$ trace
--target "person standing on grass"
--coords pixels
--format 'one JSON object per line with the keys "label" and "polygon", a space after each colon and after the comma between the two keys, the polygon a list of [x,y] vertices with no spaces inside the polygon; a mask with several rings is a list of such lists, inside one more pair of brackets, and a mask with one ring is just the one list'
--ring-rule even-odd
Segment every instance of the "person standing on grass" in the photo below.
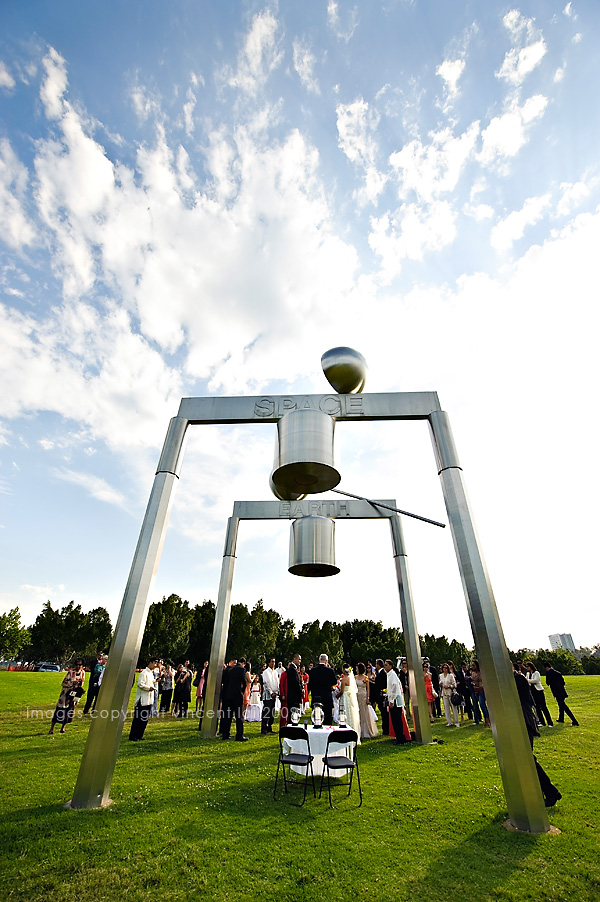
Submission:
{"label": "person standing on grass", "polygon": [[541,681],[540,673],[532,662],[528,661],[525,666],[526,670],[524,674],[528,681],[533,702],[539,722],[542,726],[547,725],[553,728],[553,721],[546,703],[544,690]]}
{"label": "person standing on grass", "polygon": [[449,665],[446,663],[442,665],[442,672],[439,678],[439,683],[442,695],[445,715],[447,723],[447,727],[459,727],[458,714],[458,707],[452,703],[452,695],[456,693],[457,685],[455,674],[451,673]]}
{"label": "person standing on grass", "polygon": [[85,678],[85,673],[82,660],[78,659],[75,664],[68,669],[67,673],[62,682],[61,692],[57,704],[51,723],[49,735],[53,735],[55,724],[60,722],[61,726],[60,733],[65,733],[65,728],[67,724],[72,722],[74,710],[76,704],[83,693],[83,686]]}
{"label": "person standing on grass", "polygon": [[[532,750],[534,737],[540,737],[531,702],[531,696],[527,680],[523,674],[517,670],[517,664],[512,661],[513,672],[521,706]],[[562,797],[560,792],[554,785],[534,755],[534,760],[541,789],[546,807],[553,807]]]}
{"label": "person standing on grass", "polygon": [[294,707],[300,711],[301,707],[303,694],[303,684],[300,674],[301,656],[299,653],[295,653],[287,669],[286,697],[288,710],[288,721],[290,718],[290,712]]}
{"label": "person standing on grass", "polygon": [[154,699],[155,680],[154,675],[154,669],[158,663],[157,658],[153,658],[148,661],[146,668],[140,674],[138,678],[133,717],[129,737],[129,741],[139,741],[143,739],[148,720],[150,716]]}
{"label": "person standing on grass", "polygon": [[403,692],[405,712],[406,716],[411,716],[410,703],[409,677],[407,661],[405,659],[401,665],[398,675]]}
{"label": "person standing on grass", "polygon": [[98,654],[97,659],[91,670],[86,701],[83,712],[84,715],[89,713],[90,710],[94,710],[96,701],[99,691],[101,680],[101,676],[107,661],[107,655],[102,654]]}
{"label": "person standing on grass", "polygon": [[202,706],[202,702],[204,695],[203,693],[209,662],[205,660],[203,667],[199,668],[193,681],[193,685],[196,687],[196,702],[195,713],[197,714],[199,710]]}
{"label": "person standing on grass", "polygon": [[557,723],[564,723],[564,715],[567,714],[571,720],[573,726],[579,726],[578,722],[568,706],[566,705],[565,700],[568,696],[563,675],[558,671],[553,668],[549,662],[545,662],[544,666],[546,673],[546,684],[550,687],[551,691],[554,696],[559,708],[559,714],[557,719]]}
{"label": "person standing on grass", "polygon": [[173,715],[178,718],[187,718],[188,708],[191,698],[192,671],[186,666],[189,662],[185,664],[179,664],[175,677],[174,698]]}
{"label": "person standing on grass", "polygon": [[376,659],[375,668],[376,672],[374,686],[375,691],[374,695],[373,706],[377,703],[380,712],[382,728],[382,734],[389,737],[389,711],[387,701],[387,676],[382,659]]}
{"label": "person standing on grass", "polygon": [[262,735],[273,732],[274,712],[275,704],[279,691],[279,681],[275,667],[275,658],[271,657],[266,668],[261,674],[263,708],[262,708],[261,731]]}
{"label": "person standing on grass", "polygon": [[323,717],[324,725],[331,726],[333,721],[333,697],[332,692],[337,683],[337,677],[333,669],[329,666],[327,654],[324,653],[319,656],[319,663],[310,670],[308,687],[311,698],[311,705],[314,709],[315,704],[319,703],[323,710]]}
{"label": "person standing on grass", "polygon": [[431,673],[429,665],[427,661],[424,661],[422,665],[424,681],[425,685],[426,697],[430,722],[434,723],[434,716],[435,712],[434,705],[435,698]]}
{"label": "person standing on grass", "polygon": [[159,713],[168,714],[170,710],[174,683],[174,671],[171,660],[166,660],[161,676],[161,700]]}
{"label": "person standing on grass", "polygon": [[477,725],[480,721],[476,715],[479,710],[484,719],[484,723],[486,727],[491,727],[488,708],[487,707],[485,693],[483,685],[482,678],[478,661],[475,659],[471,665],[471,679],[473,691],[475,719]]}
{"label": "person standing on grass", "polygon": [[404,699],[401,685],[392,661],[388,659],[385,661],[384,670],[386,674],[387,686],[387,695],[388,709],[395,735],[395,744],[399,745],[403,745],[407,742],[404,727],[405,721],[403,709],[404,709]]}
{"label": "person standing on grass", "polygon": [[244,734],[243,707],[243,698],[247,682],[244,658],[240,658],[233,666],[229,666],[224,673],[222,694],[223,704],[223,712],[221,734],[223,740],[229,740],[233,718],[235,715],[236,723],[236,741],[243,742],[248,741]]}
{"label": "person standing on grass", "polygon": [[461,662],[460,667],[456,673],[458,692],[462,695],[464,703],[461,707],[461,722],[464,718],[464,714],[466,714],[469,720],[473,720],[473,713],[471,697],[470,675],[467,668],[466,662]]}

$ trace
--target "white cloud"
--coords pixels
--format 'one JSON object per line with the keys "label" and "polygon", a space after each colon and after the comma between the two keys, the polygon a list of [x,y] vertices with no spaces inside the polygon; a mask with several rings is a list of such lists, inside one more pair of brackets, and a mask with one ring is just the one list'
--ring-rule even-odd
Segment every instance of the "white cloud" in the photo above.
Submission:
{"label": "white cloud", "polygon": [[378,148],[375,135],[379,122],[379,114],[360,96],[351,104],[338,104],[336,109],[338,137],[338,144],[350,161],[364,170],[364,186],[357,195],[362,202],[375,202],[385,186],[387,180],[385,175],[378,170],[376,162],[378,153]]}
{"label": "white cloud", "polygon": [[412,191],[419,198],[428,202],[442,194],[452,191],[456,186],[466,163],[473,153],[479,132],[479,122],[471,123],[467,130],[457,137],[447,128],[431,134],[429,144],[425,145],[417,139],[406,144],[401,151],[393,153],[390,157],[390,166],[396,171],[399,181],[399,197],[406,198]]}
{"label": "white cloud", "polygon": [[545,42],[541,39],[521,49],[514,48],[507,53],[500,70],[496,73],[497,77],[505,80],[513,85],[521,85],[527,76],[538,66],[545,55],[547,50]]}
{"label": "white cloud", "polygon": [[497,163],[502,164],[507,158],[514,157],[527,141],[527,126],[543,115],[548,102],[546,97],[542,95],[535,95],[526,100],[522,106],[514,103],[509,111],[493,118],[488,125],[482,132],[482,146],[479,158],[483,165],[487,166]]}
{"label": "white cloud", "polygon": [[16,83],[13,77],[8,70],[4,62],[0,60],[0,88],[7,90],[14,88]]}
{"label": "white cloud", "polygon": [[65,585],[58,585],[54,586],[50,585],[44,586],[24,584],[18,588],[29,596],[29,600],[35,601],[37,603],[44,603],[58,592],[62,593],[65,589]]}
{"label": "white cloud", "polygon": [[224,70],[223,76],[228,85],[239,90],[248,95],[256,95],[266,82],[269,76],[280,64],[283,58],[283,51],[279,49],[277,38],[279,27],[277,20],[270,11],[264,10],[255,16],[245,40],[243,49],[239,53],[236,71]]}
{"label": "white cloud", "polygon": [[3,138],[0,141],[0,220],[2,224],[2,239],[12,247],[18,248],[30,245],[34,242],[35,236],[34,228],[24,209],[26,191],[28,184],[28,173],[26,168],[19,160],[7,139]]}
{"label": "white cloud", "polygon": [[584,179],[574,183],[561,183],[560,188],[562,193],[556,209],[557,215],[562,216],[570,215],[583,201],[589,197],[591,193],[598,185],[599,179],[595,176],[594,178]]}
{"label": "white cloud", "polygon": [[104,440],[113,447],[158,447],[162,441],[164,426],[181,396],[180,381],[142,337],[131,332],[129,318],[125,312],[114,310],[103,317],[92,308],[80,303],[38,321],[0,305],[0,330],[4,350],[0,358],[0,376],[4,389],[0,403],[0,414],[10,419],[35,410],[51,410],[87,426],[93,436]]}
{"label": "white cloud", "polygon": [[401,270],[402,261],[406,259],[422,260],[426,253],[439,250],[453,242],[456,236],[456,214],[449,203],[444,201],[436,201],[425,207],[415,204],[406,204],[393,214],[385,214],[379,218],[372,218],[369,243],[374,252],[381,258],[381,276],[384,284],[388,284]]}
{"label": "white cloud", "polygon": [[458,82],[465,68],[465,63],[464,59],[449,60],[449,58],[436,68],[436,73],[443,79],[447,93],[451,99],[455,99],[458,94]]}
{"label": "white cloud", "polygon": [[64,101],[63,97],[67,88],[67,82],[66,63],[64,59],[52,46],[42,61],[46,76],[42,83],[40,90],[40,97],[44,106],[45,113],[48,119],[59,119],[64,112]]}
{"label": "white cloud", "polygon": [[520,42],[531,41],[539,35],[539,31],[536,27],[534,18],[525,18],[518,9],[511,9],[503,18],[503,24],[508,31],[514,43]]}
{"label": "white cloud", "polygon": [[195,95],[191,87],[188,87],[186,94],[186,102],[183,107],[185,131],[188,136],[192,135],[194,131],[194,120],[193,115],[197,100]]}
{"label": "white cloud", "polygon": [[126,509],[126,500],[122,493],[112,487],[103,479],[92,474],[74,471],[66,468],[53,470],[54,475],[59,479],[77,486],[81,487],[95,499],[121,508]]}
{"label": "white cloud", "polygon": [[145,87],[135,83],[131,88],[130,95],[132,104],[139,121],[143,123],[152,118],[159,118],[161,109],[159,100],[150,93]]}
{"label": "white cloud", "polygon": [[499,251],[509,250],[513,242],[523,237],[526,228],[538,222],[551,204],[551,194],[546,194],[539,197],[528,198],[520,210],[512,212],[498,223],[492,230],[490,239],[493,247]]}
{"label": "white cloud", "polygon": [[293,45],[293,64],[301,82],[309,92],[320,94],[320,88],[314,74],[314,68],[316,59],[309,46],[300,40],[294,40]]}
{"label": "white cloud", "polygon": [[494,211],[493,207],[487,204],[465,204],[463,208],[463,213],[479,222],[485,221],[485,220],[490,218],[494,215]]}
{"label": "white cloud", "polygon": [[373,136],[379,122],[379,117],[376,111],[369,108],[369,104],[361,98],[349,104],[338,104],[336,110],[339,145],[350,161],[366,166],[371,163],[374,157],[376,147]]}
{"label": "white cloud", "polygon": [[352,37],[358,24],[358,9],[356,6],[351,9],[345,10],[345,16],[346,22],[342,24],[340,13],[339,3],[335,0],[328,0],[327,11],[327,16],[328,26],[338,39],[342,40],[348,43]]}

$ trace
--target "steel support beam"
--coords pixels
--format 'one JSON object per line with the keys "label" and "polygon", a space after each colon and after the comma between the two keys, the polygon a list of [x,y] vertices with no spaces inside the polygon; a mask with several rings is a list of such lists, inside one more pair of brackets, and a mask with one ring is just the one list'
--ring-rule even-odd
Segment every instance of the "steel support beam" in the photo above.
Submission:
{"label": "steel support beam", "polygon": [[498,612],[465,490],[462,473],[452,436],[448,415],[438,410],[429,419],[436,458],[477,653],[492,724],[492,730],[511,823],[518,829],[533,833],[544,833],[551,830],[537,774]]}
{"label": "steel support beam", "polygon": [[401,617],[409,676],[409,684],[412,712],[416,741],[421,744],[431,744],[432,734],[422,668],[421,651],[413,602],[401,521],[397,514],[393,514],[389,519],[400,600]]}
{"label": "steel support beam", "polygon": [[95,710],[91,723],[76,784],[70,806],[74,808],[96,808],[110,804],[110,788],[127,710],[149,606],[148,598],[154,584],[166,532],[172,501],[174,485],[177,481],[183,453],[187,421],[175,416],[170,423],[141,530],[112,643]]}
{"label": "steel support beam", "polygon": [[235,563],[235,554],[240,518],[234,515],[228,521],[225,544],[212,640],[206,693],[204,701],[201,734],[205,738],[216,737],[220,696],[223,668],[226,653],[231,607],[231,594]]}

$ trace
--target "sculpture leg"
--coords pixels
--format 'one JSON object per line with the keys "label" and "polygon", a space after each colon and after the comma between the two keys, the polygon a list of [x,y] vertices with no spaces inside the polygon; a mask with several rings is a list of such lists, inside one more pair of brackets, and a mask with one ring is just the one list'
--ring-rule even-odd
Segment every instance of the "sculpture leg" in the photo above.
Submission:
{"label": "sculpture leg", "polygon": [[149,605],[148,597],[154,583],[170,513],[173,487],[178,478],[177,473],[182,454],[187,421],[177,417],[171,420],[140,534],[96,706],[95,715],[91,723],[71,804],[72,808],[97,808],[109,804],[110,788],[137,663]]}
{"label": "sculpture leg", "polygon": [[511,822],[517,829],[534,833],[547,833],[550,828],[504,638],[492,590],[470,510],[447,416],[442,410],[429,415],[440,477],[483,680],[491,717],[493,734]]}
{"label": "sculpture leg", "polygon": [[200,736],[213,739],[216,735],[218,723],[217,717],[219,705],[223,665],[226,653],[231,607],[231,591],[234,572],[236,542],[240,519],[233,515],[228,521],[226,538],[215,618],[209,665],[203,717]]}
{"label": "sculpture leg", "polygon": [[400,599],[402,625],[406,649],[406,654],[409,673],[409,685],[416,741],[421,744],[428,744],[432,742],[432,735],[428,712],[425,685],[422,675],[421,651],[412,596],[406,555],[404,547],[403,534],[400,518],[397,514],[389,518]]}

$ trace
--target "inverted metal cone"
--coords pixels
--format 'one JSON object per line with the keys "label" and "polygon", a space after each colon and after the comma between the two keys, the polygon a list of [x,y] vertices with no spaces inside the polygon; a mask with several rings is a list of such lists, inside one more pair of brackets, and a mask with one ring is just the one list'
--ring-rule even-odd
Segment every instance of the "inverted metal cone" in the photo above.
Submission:
{"label": "inverted metal cone", "polygon": [[279,493],[283,493],[309,494],[325,492],[335,487],[341,481],[341,475],[335,467],[333,454],[334,420],[330,415],[314,409],[298,409],[283,416],[278,422],[278,432],[279,464],[272,473],[272,482]]}
{"label": "inverted metal cone", "polygon": [[335,563],[335,522],[325,517],[315,516],[307,516],[296,520],[292,524],[290,536],[289,572],[295,575],[307,577],[323,577],[338,574],[339,570]]}
{"label": "inverted metal cone", "polygon": [[322,354],[321,363],[324,374],[336,392],[344,394],[361,392],[365,384],[367,369],[365,358],[357,351],[348,347],[336,347]]}

